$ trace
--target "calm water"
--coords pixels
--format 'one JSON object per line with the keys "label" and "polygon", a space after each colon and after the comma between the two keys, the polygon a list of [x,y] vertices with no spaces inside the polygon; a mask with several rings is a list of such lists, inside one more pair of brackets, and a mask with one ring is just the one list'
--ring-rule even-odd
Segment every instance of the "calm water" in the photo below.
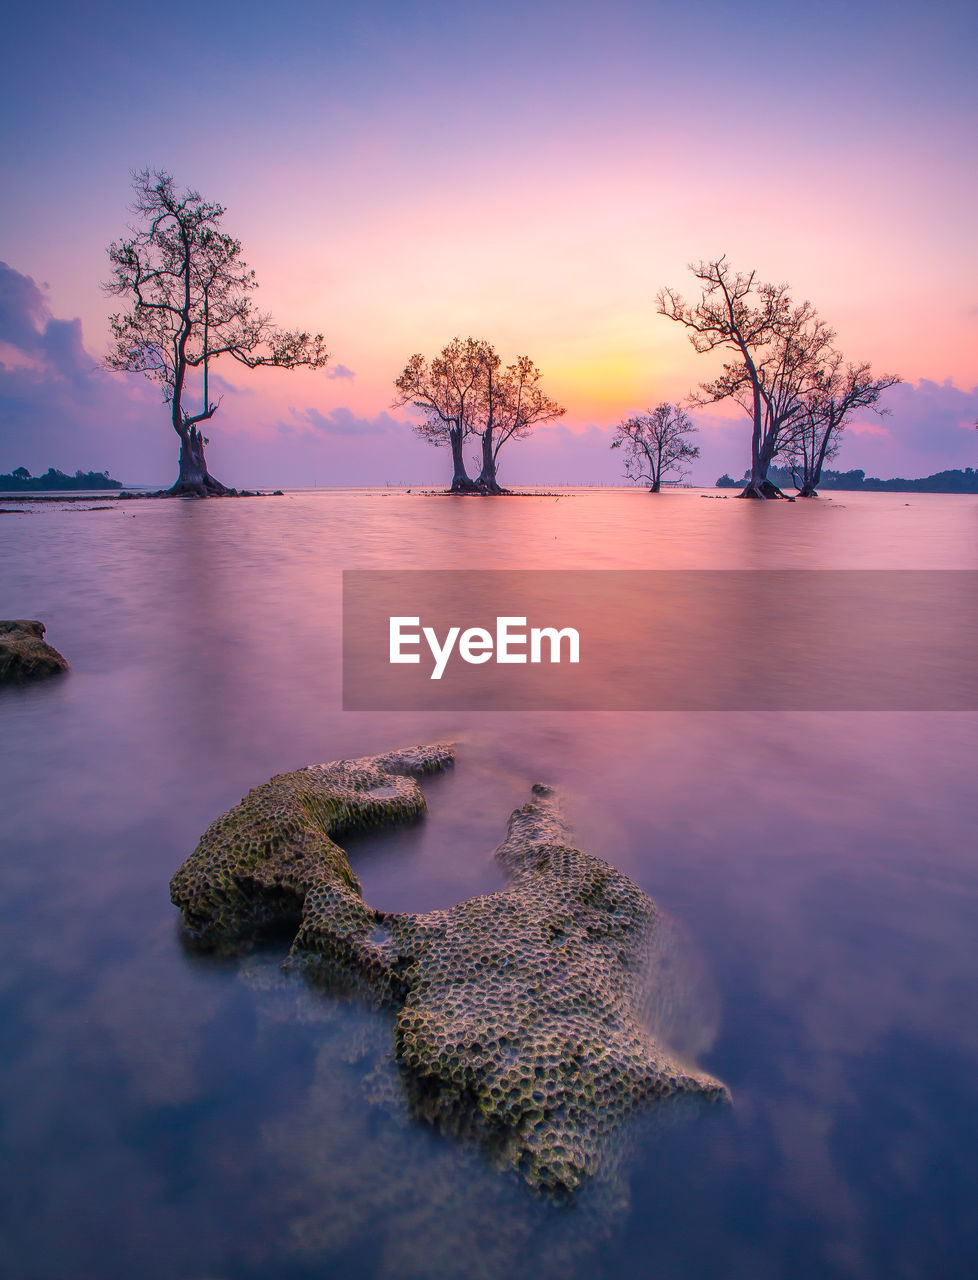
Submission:
{"label": "calm water", "polygon": [[[978,913],[974,781],[978,717],[970,713],[341,713],[338,597],[342,568],[978,568],[978,500],[934,495],[867,494],[762,506],[681,493],[593,492],[486,502],[363,491],[223,502],[125,504],[99,512],[57,508],[0,517],[0,616],[40,617],[74,669],[64,680],[0,694],[2,827],[2,1273],[13,1280],[304,1280],[308,1277],[731,1277],[972,1277],[978,1270],[978,1018]],[[373,1087],[390,1035],[385,1018],[279,975],[284,943],[231,962],[196,956],[182,947],[166,883],[211,820],[275,771],[445,735],[460,741],[457,770],[427,785],[431,813],[420,827],[352,850],[369,902],[384,908],[429,909],[499,885],[488,854],[536,778],[565,788],[582,845],[614,861],[658,900],[679,935],[684,997],[673,1028],[677,1045],[732,1087],[732,1110],[635,1128],[622,1139],[620,1177],[563,1208],[540,1202],[464,1148],[415,1124]]]}

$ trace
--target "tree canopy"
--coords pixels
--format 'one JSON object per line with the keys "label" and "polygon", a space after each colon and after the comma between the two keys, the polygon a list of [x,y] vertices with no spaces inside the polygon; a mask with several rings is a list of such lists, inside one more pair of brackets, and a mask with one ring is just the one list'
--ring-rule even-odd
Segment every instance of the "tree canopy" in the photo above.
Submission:
{"label": "tree canopy", "polygon": [[890,411],[878,405],[884,391],[902,380],[894,375],[873,376],[869,362],[856,365],[846,362],[840,352],[832,351],[813,377],[803,401],[801,413],[794,417],[781,443],[779,452],[791,471],[801,497],[813,496],[820,481],[824,463],[835,458],[840,447],[843,433],[857,409],[870,408],[883,417]]}
{"label": "tree canopy", "polygon": [[[452,449],[453,469],[451,492],[504,493],[497,480],[499,452],[509,440],[527,438],[538,424],[560,418],[566,410],[545,393],[541,385],[542,373],[528,356],[520,356],[506,368],[492,344],[482,339],[455,337],[431,360],[416,352],[395,381],[397,392],[394,407],[410,404],[424,413],[424,419],[414,429],[420,436],[436,446],[448,446]],[[470,478],[465,467],[464,443],[469,436],[479,439],[481,470],[475,481]]]}
{"label": "tree canopy", "polygon": [[735,272],[724,257],[690,266],[702,289],[699,301],[691,304],[672,289],[663,289],[657,297],[659,313],[685,326],[695,350],[702,353],[723,349],[734,353],[717,377],[701,384],[692,402],[706,405],[732,397],[751,419],[751,464],[741,496],[755,499],[783,496],[768,474],[776,456],[792,456],[816,484],[821,464],[837,446],[838,436],[849,416],[859,407],[874,406],[883,390],[900,380],[890,375],[873,379],[869,364],[847,365],[835,346],[835,334],[810,301],[794,302],[787,285],[758,282],[757,272]]}

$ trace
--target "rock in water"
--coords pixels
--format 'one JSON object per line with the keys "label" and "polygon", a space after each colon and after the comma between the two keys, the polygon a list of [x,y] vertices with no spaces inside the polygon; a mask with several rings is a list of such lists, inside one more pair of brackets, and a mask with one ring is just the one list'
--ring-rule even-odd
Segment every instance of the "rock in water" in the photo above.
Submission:
{"label": "rock in water", "polygon": [[68,669],[68,663],[60,653],[44,641],[45,627],[40,621],[32,620],[0,621],[0,683],[4,683],[35,679],[57,673]]}
{"label": "rock in water", "polygon": [[425,812],[425,799],[413,776],[448,767],[454,758],[450,746],[434,746],[317,766],[273,778],[212,824],[170,885],[190,935],[211,946],[229,947],[276,923],[296,922],[291,959],[319,979],[353,986],[397,1007],[394,1052],[414,1111],[441,1128],[478,1138],[499,1164],[517,1169],[532,1186],[555,1193],[570,1192],[601,1166],[612,1138],[629,1115],[652,1100],[689,1095],[727,1101],[729,1094],[721,1082],[680,1065],[654,1040],[642,1020],[658,914],[651,898],[615,867],[572,846],[553,791],[537,784],[532,799],[511,816],[506,838],[495,854],[510,878],[505,890],[467,900],[454,908],[415,915],[375,911],[367,905],[338,838],[351,831],[409,820]]}
{"label": "rock in water", "polygon": [[343,760],[278,775],[252,791],[206,830],[196,849],[171,880],[171,900],[181,909],[187,931],[198,942],[226,951],[271,927],[299,921],[318,893],[331,900],[335,956],[362,959],[355,948],[346,948],[342,939],[354,937],[358,923],[368,931],[376,924],[376,915],[363,901],[359,882],[337,840],[355,831],[397,824],[422,816],[426,809],[425,798],[413,776],[445,769],[454,759],[451,747],[422,747],[359,760]]}

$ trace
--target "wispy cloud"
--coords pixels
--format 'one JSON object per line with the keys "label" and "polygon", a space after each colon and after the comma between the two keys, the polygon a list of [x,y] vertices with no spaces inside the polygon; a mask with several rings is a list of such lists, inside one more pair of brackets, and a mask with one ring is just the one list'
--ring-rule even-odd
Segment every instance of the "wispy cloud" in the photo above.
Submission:
{"label": "wispy cloud", "polygon": [[402,432],[406,430],[405,424],[383,411],[372,418],[355,414],[349,407],[337,407],[325,413],[313,407],[301,409],[290,407],[293,422],[279,423],[279,432],[295,432],[296,426],[326,435],[343,436],[361,436],[382,434],[394,431]]}

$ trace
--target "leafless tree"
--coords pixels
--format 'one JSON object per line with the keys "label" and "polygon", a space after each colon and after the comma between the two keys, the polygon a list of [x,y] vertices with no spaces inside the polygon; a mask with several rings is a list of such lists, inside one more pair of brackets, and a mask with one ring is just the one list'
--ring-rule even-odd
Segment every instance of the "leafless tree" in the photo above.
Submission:
{"label": "leafless tree", "polygon": [[[223,206],[205,201],[196,190],[179,191],[170,173],[145,170],[134,176],[135,199],[132,209],[140,225],[132,228],[130,236],[109,246],[113,278],[103,286],[108,294],[126,299],[129,308],[109,317],[115,345],[105,359],[109,369],[145,373],[161,385],[180,444],[179,475],[171,494],[218,495],[229,491],[208,472],[204,454],[205,439],[197,425],[211,419],[221,404],[210,400],[209,375],[211,362],[225,355],[248,367],[320,368],[328,359],[322,334],[278,329],[268,315],[255,309],[252,296],[257,286],[254,273],[241,258],[242,244],[222,230]],[[190,372],[200,370],[200,409],[193,413],[186,407]]]}
{"label": "leafless tree", "polygon": [[[763,497],[784,496],[768,478],[768,471],[783,442],[803,416],[808,398],[817,385],[824,361],[830,353],[834,332],[819,318],[812,304],[806,302],[791,307],[784,327],[754,359],[760,394],[762,424],[758,462],[763,479],[760,490]],[[692,398],[694,403],[705,404],[732,397],[753,418],[754,389],[743,361],[725,365],[719,378],[703,384]]]}
{"label": "leafless tree", "polygon": [[651,409],[644,415],[637,415],[619,424],[610,448],[622,448],[625,452],[624,470],[627,477],[635,481],[648,483],[650,492],[660,493],[662,479],[672,471],[685,475],[684,463],[699,457],[699,447],[690,443],[689,438],[697,429],[683,409],[664,402]]}
{"label": "leafless tree", "polygon": [[701,299],[693,305],[671,289],[663,289],[657,297],[659,313],[686,326],[694,348],[701,353],[722,349],[734,351],[735,357],[715,380],[703,384],[693,398],[694,403],[712,403],[731,397],[745,409],[752,423],[750,475],[741,497],[764,498],[784,496],[766,477],[785,430],[799,413],[811,380],[834,335],[809,302],[793,303],[787,285],[758,282],[755,273],[734,272],[724,257],[690,266],[701,286]]}
{"label": "leafless tree", "polygon": [[[413,405],[426,415],[414,430],[431,444],[451,447],[453,462],[451,492],[497,494],[504,492],[497,480],[498,455],[508,440],[526,438],[537,424],[559,417],[566,411],[544,393],[540,385],[541,373],[530,359],[522,356],[506,368],[491,343],[469,337],[464,340],[455,338],[431,361],[416,353],[395,382],[398,394],[393,406]],[[470,435],[480,441],[481,472],[474,482],[466,472],[463,447]]]}
{"label": "leafless tree", "polygon": [[890,413],[889,409],[879,407],[879,400],[885,390],[902,381],[895,375],[873,376],[869,362],[856,365],[846,363],[841,353],[833,349],[819,367],[804,399],[802,412],[794,417],[780,447],[781,457],[791,470],[800,497],[815,497],[823,465],[837,455],[843,433],[853,413],[862,408],[871,408],[882,417]]}

